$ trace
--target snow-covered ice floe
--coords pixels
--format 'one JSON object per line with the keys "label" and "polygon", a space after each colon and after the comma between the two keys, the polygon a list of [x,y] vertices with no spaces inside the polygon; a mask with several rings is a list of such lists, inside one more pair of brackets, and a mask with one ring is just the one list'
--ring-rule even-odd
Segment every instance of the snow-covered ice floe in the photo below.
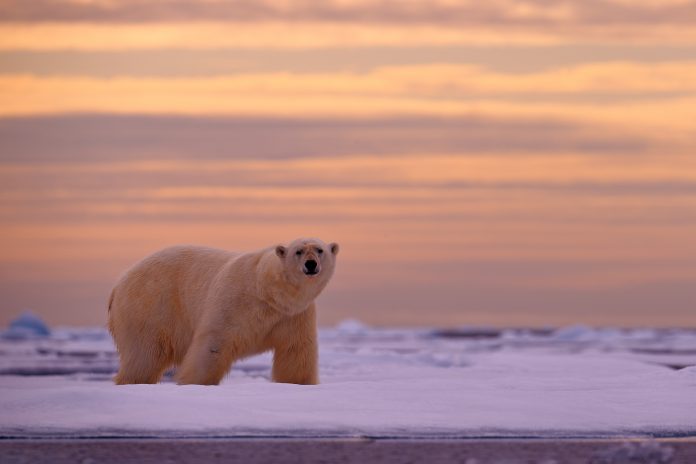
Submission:
{"label": "snow-covered ice floe", "polygon": [[696,331],[672,329],[621,330],[580,327],[538,330],[478,328],[472,327],[453,330],[369,328],[353,320],[320,332],[321,386],[304,386],[269,383],[271,356],[267,354],[240,361],[219,387],[175,386],[169,377],[159,385],[114,386],[110,380],[119,363],[110,336],[103,329],[56,329],[44,336],[0,337],[0,437],[262,437],[591,437],[696,435]]}

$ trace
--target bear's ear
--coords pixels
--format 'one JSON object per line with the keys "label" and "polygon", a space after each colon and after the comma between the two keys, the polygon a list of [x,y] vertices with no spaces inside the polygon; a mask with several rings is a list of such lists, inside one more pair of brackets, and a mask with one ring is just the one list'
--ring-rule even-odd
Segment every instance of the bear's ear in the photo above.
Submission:
{"label": "bear's ear", "polygon": [[282,246],[283,245],[279,245],[275,247],[275,252],[278,257],[282,259],[285,257],[286,253],[286,247]]}
{"label": "bear's ear", "polygon": [[338,244],[334,242],[335,243],[331,243],[329,246],[333,255],[335,255],[337,254],[339,250],[339,246]]}

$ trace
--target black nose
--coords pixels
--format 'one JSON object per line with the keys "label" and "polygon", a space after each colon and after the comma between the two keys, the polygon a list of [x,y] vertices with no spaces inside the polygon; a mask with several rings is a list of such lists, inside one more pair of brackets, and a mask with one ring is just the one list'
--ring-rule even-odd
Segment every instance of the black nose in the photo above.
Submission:
{"label": "black nose", "polygon": [[305,262],[305,268],[310,272],[314,272],[317,266],[317,262],[314,260],[309,260]]}

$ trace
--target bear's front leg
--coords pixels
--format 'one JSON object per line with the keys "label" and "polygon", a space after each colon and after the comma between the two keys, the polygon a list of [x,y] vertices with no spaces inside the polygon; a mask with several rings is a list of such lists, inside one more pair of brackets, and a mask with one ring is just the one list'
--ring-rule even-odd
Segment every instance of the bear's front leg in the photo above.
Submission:
{"label": "bear's front leg", "polygon": [[318,348],[315,307],[313,303],[307,310],[300,314],[292,317],[278,325],[272,335],[272,342],[274,349],[272,376],[273,382],[314,385],[319,383],[318,368]]}
{"label": "bear's front leg", "polygon": [[187,352],[181,365],[177,371],[175,378],[179,385],[191,384],[208,385],[218,385],[229,370],[235,359],[235,353],[233,347],[228,343],[223,346],[221,337],[218,337],[213,334],[195,336],[193,341]]}

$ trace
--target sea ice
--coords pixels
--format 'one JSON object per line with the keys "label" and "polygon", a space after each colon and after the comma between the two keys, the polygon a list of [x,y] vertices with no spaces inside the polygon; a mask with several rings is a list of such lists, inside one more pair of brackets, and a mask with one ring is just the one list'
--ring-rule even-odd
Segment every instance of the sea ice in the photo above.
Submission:
{"label": "sea ice", "polygon": [[107,332],[102,329],[56,329],[50,337],[18,340],[0,340],[0,374],[0,437],[148,436],[153,437],[191,436],[458,437],[519,436],[552,437],[656,436],[696,434],[696,332],[687,330],[654,330],[633,334],[629,331],[585,328],[538,332],[503,330],[497,335],[489,330],[485,337],[437,336],[432,329],[371,328],[354,322],[320,331],[321,385],[305,386],[270,383],[269,376],[272,357],[269,353],[239,361],[219,387],[175,386],[167,376],[160,385],[115,386],[109,379],[117,367],[117,355]]}

